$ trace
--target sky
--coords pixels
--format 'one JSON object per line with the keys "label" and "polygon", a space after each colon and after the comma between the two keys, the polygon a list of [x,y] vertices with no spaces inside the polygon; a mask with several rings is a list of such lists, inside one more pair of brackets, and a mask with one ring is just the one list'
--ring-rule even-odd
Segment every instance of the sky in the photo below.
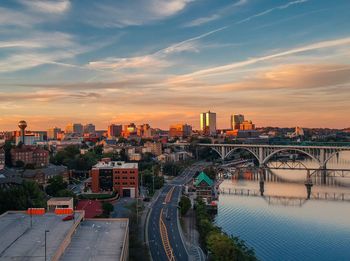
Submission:
{"label": "sky", "polygon": [[231,114],[243,114],[258,126],[346,128],[350,126],[350,0],[132,0],[73,0],[1,0],[0,5],[0,130],[15,130],[19,120],[26,120],[30,129],[45,129],[56,126],[63,127],[69,122],[94,123],[98,129],[106,129],[109,123],[149,123],[154,127],[167,128],[174,123],[189,123],[195,128],[199,128],[199,113],[210,110],[217,113],[218,128],[229,128]]}

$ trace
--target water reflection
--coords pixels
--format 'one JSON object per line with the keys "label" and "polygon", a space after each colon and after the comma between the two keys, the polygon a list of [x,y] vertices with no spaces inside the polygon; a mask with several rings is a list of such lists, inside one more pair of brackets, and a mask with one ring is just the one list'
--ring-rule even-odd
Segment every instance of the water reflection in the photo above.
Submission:
{"label": "water reflection", "polygon": [[[218,225],[222,227],[225,232],[242,237],[251,246],[255,248],[258,257],[262,260],[350,260],[350,218],[350,189],[349,176],[328,177],[326,184],[319,183],[314,178],[309,201],[307,200],[306,175],[306,170],[279,170],[271,170],[270,176],[266,176],[263,184],[264,196],[261,196],[261,179],[258,173],[244,172],[239,176],[224,180],[219,187],[221,192],[219,196],[218,213],[215,220]],[[331,159],[326,167],[335,169],[346,168],[350,169],[350,153],[347,152]],[[317,167],[314,162],[306,159],[302,162],[310,168]]]}

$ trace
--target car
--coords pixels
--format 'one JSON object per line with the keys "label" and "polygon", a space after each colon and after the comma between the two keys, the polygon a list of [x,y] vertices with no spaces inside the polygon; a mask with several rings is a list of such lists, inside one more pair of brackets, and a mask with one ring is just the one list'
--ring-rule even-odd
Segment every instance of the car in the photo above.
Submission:
{"label": "car", "polygon": [[61,220],[63,221],[67,221],[72,220],[74,219],[74,215],[69,215],[65,217]]}

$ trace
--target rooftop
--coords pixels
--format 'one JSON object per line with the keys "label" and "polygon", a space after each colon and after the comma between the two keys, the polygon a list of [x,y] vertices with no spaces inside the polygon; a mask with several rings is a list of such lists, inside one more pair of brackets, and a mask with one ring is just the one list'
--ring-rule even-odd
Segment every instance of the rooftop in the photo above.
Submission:
{"label": "rooftop", "polygon": [[211,186],[213,185],[213,181],[202,171],[198,176],[196,179],[195,184],[195,186],[197,186],[203,181],[209,185],[207,186]]}
{"label": "rooftop", "polygon": [[61,258],[60,261],[70,261],[101,260],[105,261],[112,260],[110,261],[120,260],[123,250],[123,246],[128,247],[124,244],[127,234],[128,220],[126,219],[91,220],[87,219],[82,223],[76,233],[72,236],[72,241]]}
{"label": "rooftop", "polygon": [[54,197],[52,198],[51,198],[47,201],[52,201],[50,202],[55,201],[69,201],[73,199],[72,197]]}
{"label": "rooftop", "polygon": [[[32,220],[33,226],[30,228],[30,216],[23,212],[7,212],[0,217],[0,260],[23,260],[37,260],[40,258],[44,259],[44,246],[45,230],[48,230],[47,237],[47,256],[49,261],[58,249],[63,241],[67,236],[69,232],[73,227],[74,221],[63,222],[62,217],[51,213],[47,213],[41,216],[39,215],[33,215]],[[78,212],[75,214],[76,220],[84,214]]]}
{"label": "rooftop", "polygon": [[[75,212],[75,220],[62,221],[63,216],[47,213],[43,215],[32,215],[33,227],[30,226],[30,216],[24,212],[18,211],[9,211],[0,216],[0,260],[43,260],[45,251],[45,231],[47,231],[47,260],[52,260],[54,256],[60,260],[100,260],[104,261],[113,260],[120,260],[127,255],[128,247],[128,219],[87,219],[81,221],[85,212]],[[70,243],[64,251],[66,241]]]}
{"label": "rooftop", "polygon": [[105,162],[101,161],[97,163],[93,168],[109,168],[114,169],[118,168],[123,169],[133,169],[138,168],[138,163],[126,163],[122,161],[115,161]]}

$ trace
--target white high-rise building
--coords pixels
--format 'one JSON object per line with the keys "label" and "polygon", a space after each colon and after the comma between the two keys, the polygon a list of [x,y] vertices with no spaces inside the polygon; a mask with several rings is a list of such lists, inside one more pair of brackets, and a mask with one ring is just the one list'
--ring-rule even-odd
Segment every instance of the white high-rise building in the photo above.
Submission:
{"label": "white high-rise building", "polygon": [[208,111],[209,112],[201,113],[200,116],[200,130],[206,135],[215,135],[216,133],[216,113]]}

